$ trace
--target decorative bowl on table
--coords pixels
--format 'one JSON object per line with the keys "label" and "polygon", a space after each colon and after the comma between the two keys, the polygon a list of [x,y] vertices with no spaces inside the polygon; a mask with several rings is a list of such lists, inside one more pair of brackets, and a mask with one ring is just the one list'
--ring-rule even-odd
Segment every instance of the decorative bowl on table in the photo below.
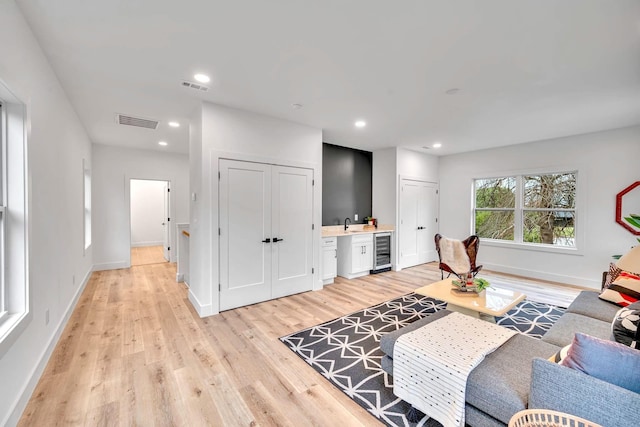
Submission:
{"label": "decorative bowl on table", "polygon": [[479,293],[490,286],[490,283],[485,279],[479,278],[475,278],[471,281],[467,280],[452,280],[453,289],[457,292],[472,292]]}

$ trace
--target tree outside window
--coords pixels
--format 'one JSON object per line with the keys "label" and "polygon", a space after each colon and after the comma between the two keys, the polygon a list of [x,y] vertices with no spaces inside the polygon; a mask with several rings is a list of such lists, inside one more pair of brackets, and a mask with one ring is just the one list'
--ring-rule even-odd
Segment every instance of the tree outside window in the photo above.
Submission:
{"label": "tree outside window", "polygon": [[567,247],[575,247],[576,193],[577,172],[536,174],[474,180],[475,198],[475,233],[483,238],[516,242]]}
{"label": "tree outside window", "polygon": [[505,177],[503,178],[481,179],[475,180],[475,224],[476,234],[481,237],[499,240],[514,241],[514,225],[516,193],[516,177]]}

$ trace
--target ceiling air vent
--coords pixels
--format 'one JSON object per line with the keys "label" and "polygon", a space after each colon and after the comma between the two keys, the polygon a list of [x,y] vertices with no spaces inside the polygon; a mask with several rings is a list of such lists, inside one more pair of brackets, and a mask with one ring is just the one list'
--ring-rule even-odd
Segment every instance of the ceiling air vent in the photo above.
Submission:
{"label": "ceiling air vent", "polygon": [[187,81],[183,81],[181,85],[184,87],[193,89],[205,92],[206,92],[210,89],[208,87],[201,84]]}
{"label": "ceiling air vent", "polygon": [[157,129],[159,121],[155,120],[147,119],[120,114],[116,114],[116,120],[118,124],[145,128],[152,129]]}

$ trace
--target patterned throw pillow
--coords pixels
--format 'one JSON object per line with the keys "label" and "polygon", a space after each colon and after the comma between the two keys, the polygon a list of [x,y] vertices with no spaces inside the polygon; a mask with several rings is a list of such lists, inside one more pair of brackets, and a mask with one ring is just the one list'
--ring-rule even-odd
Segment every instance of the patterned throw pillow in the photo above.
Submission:
{"label": "patterned throw pillow", "polygon": [[640,276],[626,271],[621,271],[617,278],[613,282],[610,286],[604,289],[599,296],[602,299],[611,302],[620,306],[625,307],[635,302],[640,300]]}
{"label": "patterned throw pillow", "polygon": [[619,275],[622,271],[615,263],[610,263],[609,268],[608,275],[607,273],[606,278],[602,286],[602,290],[608,288]]}
{"label": "patterned throw pillow", "polygon": [[613,339],[617,342],[636,349],[640,349],[640,302],[636,302],[626,307],[620,309],[615,316],[612,323],[612,331]]}
{"label": "patterned throw pillow", "polygon": [[[614,263],[610,263],[608,272],[605,277],[606,277],[602,285],[602,290],[608,288],[618,277],[621,273],[626,271],[619,267]],[[637,276],[640,276],[640,273],[630,272],[632,271],[627,271],[627,273]]]}

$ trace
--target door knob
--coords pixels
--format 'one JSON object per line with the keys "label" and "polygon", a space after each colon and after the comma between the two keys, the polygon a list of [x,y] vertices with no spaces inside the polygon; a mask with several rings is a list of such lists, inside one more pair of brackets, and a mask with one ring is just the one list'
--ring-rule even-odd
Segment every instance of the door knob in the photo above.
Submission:
{"label": "door knob", "polygon": [[283,239],[273,238],[273,241],[274,243],[285,240]]}
{"label": "door knob", "polygon": [[267,238],[261,241],[264,243],[270,243],[271,241],[271,239],[269,238]]}

